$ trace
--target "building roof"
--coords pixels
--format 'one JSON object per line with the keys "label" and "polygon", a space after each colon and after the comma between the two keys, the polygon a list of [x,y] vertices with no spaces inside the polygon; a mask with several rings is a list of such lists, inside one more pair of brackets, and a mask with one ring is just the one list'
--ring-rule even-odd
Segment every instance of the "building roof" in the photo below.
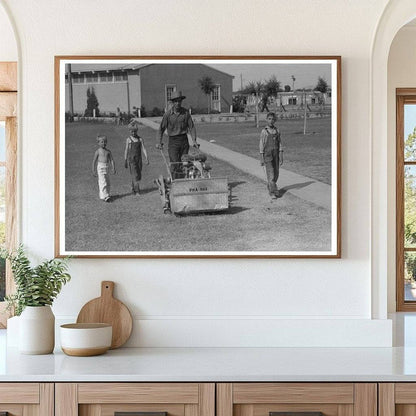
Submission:
{"label": "building roof", "polygon": [[[71,63],[71,72],[74,73],[99,72],[104,71],[136,70],[148,66],[162,64],[164,64],[160,62],[156,62],[147,64],[123,63],[112,64],[88,63]],[[212,70],[226,75],[234,79],[234,76],[205,64],[199,63],[204,66],[208,67]]]}
{"label": "building roof", "polygon": [[209,65],[203,64],[201,64],[208,67],[212,70],[216,71],[225,75],[229,76],[234,79],[236,77],[232,75],[220,70]]}
{"label": "building roof", "polygon": [[134,70],[142,68],[150,64],[135,64],[131,63],[128,64],[124,63],[110,64],[90,63],[86,64],[82,63],[83,64],[74,63],[76,64],[71,64],[71,72],[75,73],[78,72],[95,72],[106,71],[129,70]]}

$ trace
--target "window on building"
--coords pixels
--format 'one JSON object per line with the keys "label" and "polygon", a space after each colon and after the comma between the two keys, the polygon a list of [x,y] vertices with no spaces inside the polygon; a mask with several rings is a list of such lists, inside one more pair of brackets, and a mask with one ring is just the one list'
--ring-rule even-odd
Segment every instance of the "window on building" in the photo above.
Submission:
{"label": "window on building", "polygon": [[297,97],[289,97],[288,100],[288,104],[291,105],[297,105]]}
{"label": "window on building", "polygon": [[398,311],[416,311],[416,88],[414,89],[397,89],[396,99],[397,103],[396,120],[396,155],[397,159],[396,170],[396,243],[396,298]]}
{"label": "window on building", "polygon": [[212,92],[211,93],[211,99],[213,110],[221,112],[220,93],[220,85],[215,85]]}
{"label": "window on building", "polygon": [[98,81],[98,74],[96,73],[89,73],[86,75],[86,79],[87,83],[97,83]]}
{"label": "window on building", "polygon": [[127,81],[127,74],[126,72],[118,71],[116,72],[114,72],[114,79],[116,82]]}
{"label": "window on building", "polygon": [[72,79],[73,83],[84,83],[84,74],[80,74],[74,73],[72,75]]}
{"label": "window on building", "polygon": [[111,72],[101,73],[99,74],[99,78],[100,82],[113,82],[113,74]]}
{"label": "window on building", "polygon": [[211,94],[212,96],[212,100],[214,101],[218,101],[220,96],[220,87],[221,86],[217,85],[216,86],[215,85]]}

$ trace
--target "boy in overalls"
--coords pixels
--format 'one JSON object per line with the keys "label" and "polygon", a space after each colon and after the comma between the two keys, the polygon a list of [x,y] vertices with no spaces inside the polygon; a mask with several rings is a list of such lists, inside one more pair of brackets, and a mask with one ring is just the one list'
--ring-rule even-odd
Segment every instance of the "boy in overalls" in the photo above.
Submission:
{"label": "boy in overalls", "polygon": [[143,139],[137,135],[138,127],[135,122],[131,122],[128,127],[131,134],[126,140],[125,153],[124,152],[125,165],[125,169],[129,168],[130,170],[132,185],[132,192],[136,195],[140,195],[140,188],[139,183],[141,179],[142,163],[142,156],[143,156],[147,165],[149,164],[149,162],[146,150]]}
{"label": "boy in overalls", "polygon": [[267,179],[267,186],[270,196],[279,197],[279,192],[276,184],[279,176],[281,138],[280,131],[275,127],[276,117],[275,113],[269,112],[267,115],[267,126],[261,131],[259,147],[260,155],[260,162],[261,166],[265,166],[265,168]]}

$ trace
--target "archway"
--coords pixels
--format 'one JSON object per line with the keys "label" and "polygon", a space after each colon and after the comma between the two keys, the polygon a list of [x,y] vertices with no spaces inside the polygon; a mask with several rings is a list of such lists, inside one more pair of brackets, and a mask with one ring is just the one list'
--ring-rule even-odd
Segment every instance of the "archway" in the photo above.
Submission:
{"label": "archway", "polygon": [[[18,45],[13,26],[4,2],[0,2],[0,37],[2,41],[0,45],[0,245],[9,249],[15,247],[17,242],[17,77]],[[0,327],[5,326],[4,305],[1,305],[4,299],[4,295],[13,291],[13,284],[10,266],[2,261],[0,268]]]}
{"label": "archway", "polygon": [[395,215],[389,203],[389,176],[391,172],[388,150],[388,121],[388,58],[391,44],[396,34],[400,28],[416,17],[416,5],[414,0],[393,0],[388,3],[380,20],[375,34],[371,56],[371,95],[370,99],[371,111],[371,139],[372,149],[371,170],[372,180],[371,193],[371,227],[372,231],[371,242],[372,276],[372,319],[387,319],[388,270],[395,253],[391,253],[390,235],[388,226],[391,222],[391,217]]}

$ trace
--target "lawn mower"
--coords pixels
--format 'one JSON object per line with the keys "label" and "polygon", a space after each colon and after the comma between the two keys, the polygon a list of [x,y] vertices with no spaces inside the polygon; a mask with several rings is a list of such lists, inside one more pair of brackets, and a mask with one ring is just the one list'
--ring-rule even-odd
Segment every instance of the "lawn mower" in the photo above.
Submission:
{"label": "lawn mower", "polygon": [[[174,163],[169,163],[166,158],[161,148],[160,151],[168,173],[167,179],[161,175],[155,181],[159,189],[164,213],[172,213],[176,215],[181,215],[195,213],[204,213],[220,211],[226,211],[229,207],[229,203],[230,195],[227,178],[211,178],[211,165],[206,161],[207,157],[204,153],[200,152],[198,148],[192,148],[191,153],[183,155],[180,162]],[[172,174],[173,166],[178,174],[179,178],[173,178]]]}

